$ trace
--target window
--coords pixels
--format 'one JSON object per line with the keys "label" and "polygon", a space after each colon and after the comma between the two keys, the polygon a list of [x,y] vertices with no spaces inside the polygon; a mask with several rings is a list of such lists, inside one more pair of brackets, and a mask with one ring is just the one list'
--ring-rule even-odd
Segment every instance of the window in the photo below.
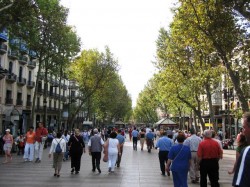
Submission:
{"label": "window", "polygon": [[33,72],[29,71],[28,76],[28,81],[31,81],[32,79],[32,73]]}
{"label": "window", "polygon": [[17,100],[22,100],[22,93],[17,93]]}
{"label": "window", "polygon": [[8,69],[9,73],[10,74],[11,74],[13,69],[13,64],[11,60],[9,63],[9,71]]}
{"label": "window", "polygon": [[19,78],[22,78],[23,71],[23,67],[21,66],[20,65],[19,72]]}
{"label": "window", "polygon": [[27,95],[27,102],[31,102],[31,95]]}
{"label": "window", "polygon": [[11,96],[12,94],[11,90],[7,90],[6,93],[6,99],[11,99],[13,97]]}

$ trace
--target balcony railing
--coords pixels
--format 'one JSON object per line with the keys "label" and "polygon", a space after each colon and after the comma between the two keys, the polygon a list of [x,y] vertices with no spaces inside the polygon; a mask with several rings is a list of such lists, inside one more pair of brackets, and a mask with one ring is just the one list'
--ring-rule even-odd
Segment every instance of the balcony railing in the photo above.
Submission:
{"label": "balcony railing", "polygon": [[17,51],[11,50],[12,51],[8,51],[8,57],[13,60],[17,60],[19,55]]}
{"label": "balcony railing", "polygon": [[7,45],[3,43],[1,43],[0,46],[0,54],[5,54],[7,51]]}
{"label": "balcony railing", "polygon": [[41,95],[42,94],[44,93],[44,89],[38,87],[37,92],[37,93]]}
{"label": "balcony railing", "polygon": [[13,99],[9,98],[6,98],[5,100],[5,104],[8,105],[13,104]]}
{"label": "balcony railing", "polygon": [[16,101],[16,105],[21,106],[23,105],[23,101],[21,99],[17,99]]}
{"label": "balcony railing", "polygon": [[64,84],[62,86],[63,90],[67,90],[68,86]]}
{"label": "balcony railing", "polygon": [[30,58],[35,59],[37,58],[37,53],[34,51],[30,50],[29,53]]}
{"label": "balcony railing", "polygon": [[19,56],[19,59],[18,60],[20,64],[25,65],[26,65],[28,61],[28,57],[24,56]]}
{"label": "balcony railing", "polygon": [[13,73],[9,74],[6,76],[6,81],[11,82],[9,83],[13,83],[16,82],[17,78],[17,77],[18,76]]}
{"label": "balcony railing", "polygon": [[43,106],[38,105],[36,106],[35,107],[36,112],[40,112],[43,111],[44,107],[43,109]]}
{"label": "balcony railing", "polygon": [[35,82],[33,81],[27,81],[27,87],[31,89],[35,87]]}
{"label": "balcony railing", "polygon": [[28,65],[28,68],[34,69],[36,66],[36,62],[34,61],[29,61],[27,67]]}
{"label": "balcony railing", "polygon": [[26,85],[26,79],[21,77],[18,77],[17,81],[17,85],[18,84],[22,86]]}

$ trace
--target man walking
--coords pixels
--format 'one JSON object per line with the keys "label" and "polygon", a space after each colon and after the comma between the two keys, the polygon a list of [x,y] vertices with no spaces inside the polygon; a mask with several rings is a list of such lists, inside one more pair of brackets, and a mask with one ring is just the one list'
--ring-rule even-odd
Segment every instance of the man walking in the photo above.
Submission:
{"label": "man walking", "polygon": [[88,143],[89,151],[89,153],[92,157],[92,171],[95,172],[96,168],[100,174],[101,173],[100,166],[101,155],[103,144],[104,146],[104,142],[103,140],[98,134],[98,129],[95,129],[93,130],[94,136],[91,137]]}
{"label": "man walking", "polygon": [[236,169],[233,180],[233,186],[238,187],[249,187],[250,185],[250,180],[249,176],[250,170],[250,112],[246,112],[243,116],[243,134],[245,135],[248,145],[245,149],[241,151],[241,154],[238,160],[236,167]]}
{"label": "man walking", "polygon": [[191,179],[191,182],[194,183],[198,182],[200,177],[198,169],[199,162],[198,164],[198,158],[197,153],[198,147],[201,141],[202,141],[201,138],[196,135],[196,133],[195,129],[192,129],[190,130],[191,136],[187,138],[184,142],[184,145],[190,146],[189,147],[191,151],[191,160],[190,164],[189,175]]}
{"label": "man walking", "polygon": [[36,160],[35,161],[36,163],[40,163],[41,162],[44,146],[46,139],[47,139],[48,131],[44,126],[42,122],[39,122],[38,127],[36,130],[36,136],[35,140],[36,138],[35,147],[35,156]]}
{"label": "man walking", "polygon": [[211,138],[213,133],[209,130],[205,130],[203,136],[204,136],[204,140],[200,143],[198,147],[197,154],[199,160],[200,166],[200,178],[201,176],[200,183],[200,187],[207,187],[207,176],[208,174],[211,183],[211,187],[218,187],[220,186],[218,182],[219,178],[219,160],[222,156],[222,151],[218,143]]}
{"label": "man walking", "polygon": [[[158,157],[159,155],[160,168],[163,176],[165,176],[165,165],[168,159],[168,154],[173,144],[171,139],[166,136],[167,135],[166,132],[162,132],[162,137],[159,138],[156,144],[156,148],[159,148],[159,152]],[[170,172],[168,171],[167,170],[167,175],[170,176]]]}
{"label": "man walking", "polygon": [[121,136],[121,131],[119,128],[118,133],[118,134],[116,138],[117,139],[118,139],[120,147],[120,155],[118,152],[117,162],[116,163],[117,167],[120,167],[121,158],[123,153],[123,147],[125,140],[124,136],[122,134]]}
{"label": "man walking", "polygon": [[136,128],[135,126],[133,131],[132,131],[133,145],[133,149],[137,151],[137,142],[139,133]]}

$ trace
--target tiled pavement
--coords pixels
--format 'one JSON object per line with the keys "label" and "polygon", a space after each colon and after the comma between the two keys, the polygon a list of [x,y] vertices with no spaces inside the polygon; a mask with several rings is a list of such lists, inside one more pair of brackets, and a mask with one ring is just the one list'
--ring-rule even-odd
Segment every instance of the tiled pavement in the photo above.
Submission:
{"label": "tiled pavement", "polygon": [[[153,150],[151,154],[145,150],[141,151],[138,145],[138,151],[133,151],[131,142],[126,142],[125,144],[121,167],[115,169],[115,173],[108,173],[107,163],[101,162],[101,166],[102,174],[92,173],[91,169],[91,158],[86,152],[82,158],[81,170],[78,176],[70,174],[70,161],[63,162],[61,177],[57,178],[53,176],[52,159],[48,159],[48,149],[44,149],[44,156],[42,162],[38,164],[34,163],[24,163],[21,156],[15,156],[12,162],[8,164],[0,164],[0,182],[0,187],[45,187],[82,187],[80,186],[89,187],[144,187],[173,187],[172,177],[165,177],[160,175],[159,164],[157,150]],[[228,175],[227,172],[234,164],[235,153],[234,150],[224,150],[224,159],[220,163],[220,181],[221,187],[231,187],[232,176]],[[189,179],[188,184],[189,187],[199,187],[199,184],[191,184]],[[5,159],[1,155],[0,159],[0,163]]]}

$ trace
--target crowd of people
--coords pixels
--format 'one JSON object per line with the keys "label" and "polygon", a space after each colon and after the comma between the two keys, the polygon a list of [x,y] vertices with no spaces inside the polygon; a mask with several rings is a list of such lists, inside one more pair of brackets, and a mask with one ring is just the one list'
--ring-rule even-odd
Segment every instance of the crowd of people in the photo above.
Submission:
{"label": "crowd of people", "polygon": [[[199,134],[194,128],[187,132],[175,129],[156,130],[149,128],[141,128],[140,130],[134,126],[133,128],[128,129],[129,139],[133,144],[133,150],[137,152],[137,142],[140,142],[141,152],[146,145],[147,150],[150,154],[152,148],[158,149],[158,155],[161,174],[164,176],[172,173],[173,181],[175,187],[188,187],[188,175],[192,183],[196,183],[200,182],[200,187],[207,187],[207,176],[212,187],[219,187],[219,162],[223,157],[223,147],[219,135],[214,131],[208,129]],[[71,174],[78,174],[81,167],[81,159],[82,155],[87,149],[89,154],[92,158],[92,172],[101,172],[100,166],[103,152],[103,161],[108,163],[108,172],[112,173],[115,172],[115,167],[120,167],[126,135],[123,129],[93,129],[89,131],[80,132],[79,128],[70,133],[67,131],[55,133],[50,143],[49,158],[53,155],[53,160],[54,176],[59,178],[62,166],[62,162],[70,159],[71,163]],[[243,117],[243,126],[242,130],[237,137],[236,160],[232,169],[228,171],[228,174],[234,174],[233,181],[233,186],[244,187],[250,186],[250,179],[247,174],[250,168],[250,113],[246,112]],[[43,123],[39,123],[36,132],[31,126],[25,136],[18,137],[19,147],[18,154],[23,154],[24,162],[30,162],[41,163],[43,152],[45,142],[48,142],[48,131],[43,125]],[[11,162],[12,158],[11,151],[14,139],[10,133],[10,129],[6,129],[6,133],[3,138],[4,142],[5,159],[3,163]]]}

